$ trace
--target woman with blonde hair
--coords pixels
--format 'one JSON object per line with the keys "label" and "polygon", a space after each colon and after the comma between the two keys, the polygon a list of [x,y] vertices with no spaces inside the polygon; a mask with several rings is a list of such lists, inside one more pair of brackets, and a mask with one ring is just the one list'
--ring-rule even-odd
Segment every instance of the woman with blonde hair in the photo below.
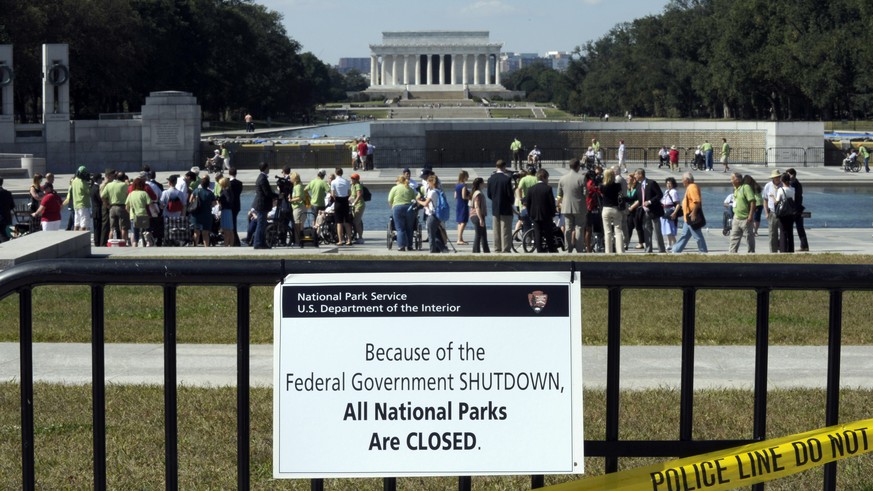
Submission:
{"label": "woman with blonde hair", "polygon": [[397,178],[395,186],[389,192],[388,199],[388,203],[391,208],[397,239],[398,250],[401,251],[413,250],[412,239],[416,216],[414,211],[410,211],[411,205],[416,199],[417,193],[409,184],[408,177],[401,175]]}
{"label": "woman with blonde hair", "polygon": [[303,229],[305,224],[307,211],[306,193],[300,177],[297,172],[292,172],[289,177],[292,187],[290,199],[294,222],[294,241],[299,247],[303,248],[302,237]]}
{"label": "woman with blonde hair", "polygon": [[600,190],[602,197],[602,218],[605,241],[605,248],[607,253],[615,253],[622,254],[624,251],[624,237],[622,221],[625,220],[624,214],[618,207],[619,194],[621,191],[621,185],[615,181],[615,174],[612,168],[608,168],[604,171],[603,178],[603,182],[600,186]]}

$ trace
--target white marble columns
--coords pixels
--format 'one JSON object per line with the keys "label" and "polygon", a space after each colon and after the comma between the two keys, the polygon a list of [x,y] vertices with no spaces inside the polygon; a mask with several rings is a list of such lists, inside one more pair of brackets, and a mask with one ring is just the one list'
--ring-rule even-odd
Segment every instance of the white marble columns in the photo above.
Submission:
{"label": "white marble columns", "polygon": [[371,54],[370,86],[429,85],[441,86],[446,85],[500,85],[500,76],[498,65],[499,53],[488,50],[476,50],[472,52],[453,51],[449,52],[444,49],[433,49],[415,53],[408,52]]}

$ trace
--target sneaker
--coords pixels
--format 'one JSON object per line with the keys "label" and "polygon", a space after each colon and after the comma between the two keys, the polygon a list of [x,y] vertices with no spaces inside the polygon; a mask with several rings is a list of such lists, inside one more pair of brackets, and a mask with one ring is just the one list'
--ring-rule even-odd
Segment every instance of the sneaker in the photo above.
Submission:
{"label": "sneaker", "polygon": [[362,238],[360,238],[355,241],[355,244],[364,244],[364,239]]}

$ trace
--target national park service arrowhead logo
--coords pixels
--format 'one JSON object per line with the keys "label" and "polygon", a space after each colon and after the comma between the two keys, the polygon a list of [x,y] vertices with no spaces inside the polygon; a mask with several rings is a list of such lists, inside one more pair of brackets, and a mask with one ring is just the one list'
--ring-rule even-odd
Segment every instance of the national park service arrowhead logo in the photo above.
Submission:
{"label": "national park service arrowhead logo", "polygon": [[545,307],[547,303],[548,299],[548,295],[542,291],[538,290],[532,292],[528,294],[528,298],[529,304],[532,309],[535,313],[540,313]]}

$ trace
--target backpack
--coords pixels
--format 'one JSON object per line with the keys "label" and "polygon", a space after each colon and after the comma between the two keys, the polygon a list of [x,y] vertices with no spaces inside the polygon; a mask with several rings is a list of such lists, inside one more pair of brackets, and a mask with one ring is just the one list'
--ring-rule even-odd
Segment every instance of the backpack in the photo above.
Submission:
{"label": "backpack", "polygon": [[362,196],[364,201],[367,202],[371,201],[372,197],[372,195],[370,191],[367,187],[362,185],[361,187],[362,189]]}
{"label": "backpack", "polygon": [[450,208],[444,192],[442,190],[436,189],[437,198],[437,202],[435,205],[435,214],[438,219],[442,222],[446,222],[449,218],[450,214]]}
{"label": "backpack", "polygon": [[177,196],[175,196],[169,200],[167,204],[167,210],[170,212],[179,212],[183,211],[183,207],[181,199]]}
{"label": "backpack", "polygon": [[187,213],[193,213],[197,212],[200,207],[200,198],[198,193],[192,192],[191,197],[190,195],[189,202],[187,208]]}
{"label": "backpack", "polygon": [[797,208],[795,203],[792,198],[788,197],[783,194],[783,199],[777,203],[776,208],[776,216],[779,218],[783,218],[795,216],[797,213]]}

